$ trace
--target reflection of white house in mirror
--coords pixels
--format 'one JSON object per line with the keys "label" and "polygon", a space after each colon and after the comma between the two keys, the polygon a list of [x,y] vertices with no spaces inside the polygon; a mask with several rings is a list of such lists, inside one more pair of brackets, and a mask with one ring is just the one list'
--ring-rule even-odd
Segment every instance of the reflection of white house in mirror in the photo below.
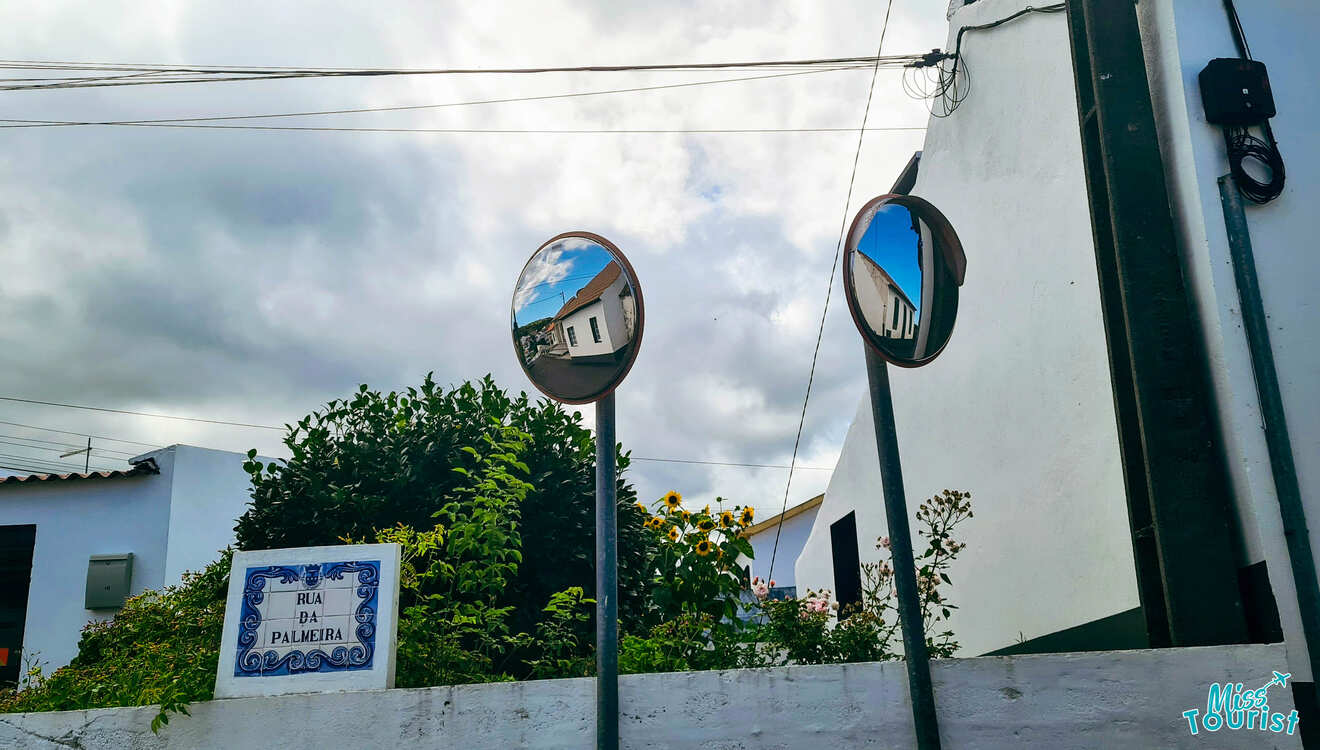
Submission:
{"label": "reflection of white house in mirror", "polygon": [[549,354],[574,359],[609,358],[630,342],[635,327],[636,307],[633,295],[619,264],[612,261],[567,301],[555,316],[549,326],[554,342]]}
{"label": "reflection of white house in mirror", "polygon": [[854,254],[853,271],[857,302],[866,321],[877,334],[885,338],[909,340],[915,338],[917,320],[916,307],[885,270],[860,251]]}

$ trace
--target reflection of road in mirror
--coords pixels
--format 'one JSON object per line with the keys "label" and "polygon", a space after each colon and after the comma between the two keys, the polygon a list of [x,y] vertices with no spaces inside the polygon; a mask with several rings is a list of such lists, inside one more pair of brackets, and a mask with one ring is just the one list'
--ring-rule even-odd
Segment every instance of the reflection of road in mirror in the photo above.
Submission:
{"label": "reflection of road in mirror", "polygon": [[545,390],[567,399],[584,399],[608,389],[612,381],[628,363],[637,324],[636,297],[620,264],[607,249],[585,238],[570,237],[545,247],[529,262],[519,281],[514,300],[514,345],[529,376]]}

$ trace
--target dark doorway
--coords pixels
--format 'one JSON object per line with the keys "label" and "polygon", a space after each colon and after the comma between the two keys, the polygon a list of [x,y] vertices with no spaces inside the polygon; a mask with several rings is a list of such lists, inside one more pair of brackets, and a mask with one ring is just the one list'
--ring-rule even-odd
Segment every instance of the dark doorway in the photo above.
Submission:
{"label": "dark doorway", "polygon": [[0,588],[0,687],[16,686],[20,674],[22,649],[36,529],[35,525],[0,526],[0,581],[5,582]]}
{"label": "dark doorway", "polygon": [[835,589],[835,597],[839,603],[841,616],[846,608],[859,606],[862,601],[861,576],[855,513],[851,512],[831,525],[830,530]]}

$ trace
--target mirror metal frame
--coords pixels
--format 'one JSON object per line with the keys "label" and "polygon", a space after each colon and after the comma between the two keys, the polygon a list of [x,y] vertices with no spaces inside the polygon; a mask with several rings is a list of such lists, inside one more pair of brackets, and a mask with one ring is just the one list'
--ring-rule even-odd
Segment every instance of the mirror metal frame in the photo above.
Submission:
{"label": "mirror metal frame", "polygon": [[[529,258],[518,275],[519,282],[528,265],[547,247],[558,241],[570,238],[586,239],[603,247],[619,262],[633,293],[636,304],[636,327],[631,352],[626,362],[607,387],[597,393],[581,399],[569,399],[550,393],[529,372],[521,357],[517,357],[520,366],[528,379],[539,392],[553,400],[564,404],[579,405],[597,402],[614,392],[633,367],[640,349],[644,329],[645,309],[641,287],[637,274],[628,259],[620,249],[608,239],[594,233],[582,230],[576,230],[559,234],[541,243]],[[510,334],[517,329],[516,314],[511,300],[510,307],[512,325]],[[516,351],[519,344],[516,338],[513,342]],[[515,287],[513,298],[517,298],[517,287]]]}
{"label": "mirror metal frame", "polygon": [[[860,228],[859,223],[864,217],[885,205],[893,204],[905,207],[926,223],[943,255],[944,267],[952,277],[953,303],[957,302],[957,289],[963,284],[966,268],[966,258],[960,241],[950,222],[932,203],[912,195],[890,193],[871,199],[856,214],[847,232],[843,268],[843,280],[847,304],[852,318],[868,347],[884,360],[896,366],[908,368],[920,367],[934,360],[944,349],[952,335],[952,325],[948,336],[934,352],[919,360],[895,359],[876,341],[871,328],[858,305],[853,273],[854,253],[854,235]],[[922,300],[923,307],[927,307],[926,301]]]}

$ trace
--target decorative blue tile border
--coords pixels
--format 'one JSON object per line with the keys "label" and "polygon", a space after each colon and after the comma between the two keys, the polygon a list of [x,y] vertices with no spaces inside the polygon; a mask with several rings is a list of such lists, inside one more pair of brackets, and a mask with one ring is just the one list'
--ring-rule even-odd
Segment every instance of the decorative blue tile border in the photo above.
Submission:
{"label": "decorative blue tile border", "polygon": [[[323,672],[338,672],[371,669],[374,659],[380,561],[351,561],[308,565],[254,567],[246,569],[237,642],[238,646],[234,672],[235,677],[271,676]],[[345,573],[357,575],[357,585],[354,589],[358,602],[353,614],[355,645],[337,645],[328,653],[318,647],[308,650],[296,649],[281,655],[278,651],[256,648],[262,621],[258,606],[265,600],[267,580],[276,580],[284,584],[302,581],[304,591],[318,590],[324,580],[343,580]]]}

